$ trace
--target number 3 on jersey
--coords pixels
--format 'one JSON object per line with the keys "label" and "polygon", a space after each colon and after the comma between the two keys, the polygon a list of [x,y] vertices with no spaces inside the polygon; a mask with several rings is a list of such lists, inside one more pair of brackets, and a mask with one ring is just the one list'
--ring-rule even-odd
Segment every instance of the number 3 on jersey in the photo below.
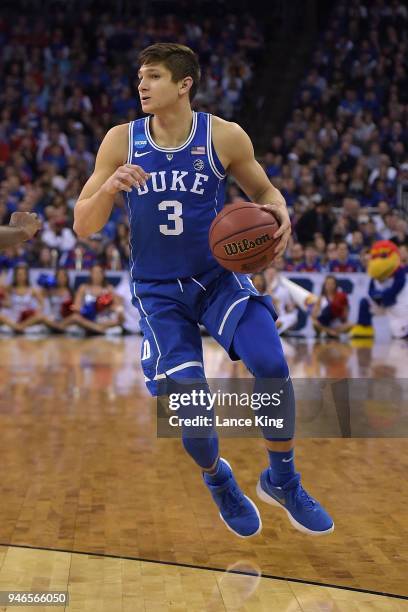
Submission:
{"label": "number 3 on jersey", "polygon": [[165,210],[165,211],[169,208],[173,210],[173,212],[168,212],[167,215],[168,221],[173,222],[175,227],[170,227],[167,225],[160,225],[159,228],[161,233],[165,235],[180,235],[183,231],[182,207],[182,203],[179,201],[170,200],[166,201],[162,201],[158,206],[160,210]]}

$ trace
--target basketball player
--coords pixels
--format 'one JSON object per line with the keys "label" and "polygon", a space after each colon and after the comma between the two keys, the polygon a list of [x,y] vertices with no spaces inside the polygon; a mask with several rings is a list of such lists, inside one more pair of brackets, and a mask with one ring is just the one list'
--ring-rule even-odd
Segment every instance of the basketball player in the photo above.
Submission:
{"label": "basketball player", "polygon": [[0,249],[16,246],[23,242],[31,239],[41,227],[41,223],[35,213],[21,212],[16,212],[11,215],[9,226],[0,226]]}
{"label": "basketball player", "polygon": [[[276,317],[270,297],[258,294],[246,275],[229,272],[219,266],[209,250],[208,233],[211,222],[224,206],[226,174],[233,176],[246,194],[278,218],[280,226],[274,237],[279,238],[278,255],[284,252],[290,233],[290,224],[284,198],[270,182],[255,158],[250,138],[238,125],[204,113],[192,112],[191,102],[197,90],[200,74],[197,58],[192,49],[178,44],[160,43],[148,47],[140,54],[139,91],[142,109],[148,116],[113,128],[107,133],[99,149],[94,172],[85,185],[75,206],[74,230],[82,238],[98,232],[109,219],[116,193],[124,192],[130,223],[130,268],[134,304],[139,309],[143,334],[142,363],[147,386],[152,395],[159,395],[158,386],[165,382],[167,391],[182,388],[183,382],[194,380],[206,388],[199,323],[223,346],[233,360],[242,360],[257,380],[278,380],[282,395],[281,406],[289,420],[294,411],[293,387],[274,322]],[[257,488],[258,495],[265,501],[285,509],[292,524],[303,533],[319,535],[333,531],[333,521],[319,503],[307,494],[294,467],[293,435],[283,440],[265,435],[270,466],[261,473]],[[219,456],[217,434],[194,438],[183,428],[182,435],[184,447],[203,472],[203,479],[219,508],[221,518],[237,536],[248,537],[261,532],[261,521],[256,504],[242,493],[227,462]]]}

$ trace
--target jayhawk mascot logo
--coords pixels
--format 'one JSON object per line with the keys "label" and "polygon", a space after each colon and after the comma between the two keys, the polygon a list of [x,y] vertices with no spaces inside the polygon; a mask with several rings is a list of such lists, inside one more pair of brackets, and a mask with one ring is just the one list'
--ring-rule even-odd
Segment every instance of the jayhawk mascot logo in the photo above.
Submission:
{"label": "jayhawk mascot logo", "polygon": [[372,324],[373,315],[385,314],[388,318],[392,336],[396,338],[403,338],[408,337],[408,284],[406,280],[406,271],[401,265],[399,250],[393,242],[386,240],[382,240],[374,243],[371,249],[367,272],[371,279],[369,284],[368,297],[361,300],[359,310],[358,323],[351,329],[351,336],[356,338],[361,337],[374,337],[374,330]]}

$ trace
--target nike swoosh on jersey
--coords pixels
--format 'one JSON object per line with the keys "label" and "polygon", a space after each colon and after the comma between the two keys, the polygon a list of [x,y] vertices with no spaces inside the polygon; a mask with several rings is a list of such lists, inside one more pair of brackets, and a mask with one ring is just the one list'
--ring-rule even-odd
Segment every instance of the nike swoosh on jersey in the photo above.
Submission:
{"label": "nike swoosh on jersey", "polygon": [[152,152],[153,151],[150,151],[141,153],[135,152],[134,155],[136,157],[140,157],[148,154]]}

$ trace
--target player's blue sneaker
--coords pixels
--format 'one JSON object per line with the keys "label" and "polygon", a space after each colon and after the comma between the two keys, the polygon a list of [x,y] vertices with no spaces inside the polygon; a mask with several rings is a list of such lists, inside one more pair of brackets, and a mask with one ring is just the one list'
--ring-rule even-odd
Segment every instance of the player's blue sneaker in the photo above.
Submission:
{"label": "player's blue sneaker", "polygon": [[287,512],[289,520],[295,528],[304,533],[311,535],[323,535],[328,534],[334,531],[334,524],[332,519],[322,506],[304,490],[300,482],[300,473],[296,474],[285,484],[281,487],[273,486],[270,481],[269,474],[269,467],[261,473],[256,489],[258,497],[265,502],[269,504],[282,507]]}
{"label": "player's blue sneaker", "polygon": [[262,524],[259,512],[253,501],[243,494],[236,481],[231,468],[228,462],[222,458],[218,460],[223,463],[227,472],[225,481],[221,484],[212,484],[206,480],[206,473],[203,474],[203,479],[220,511],[220,516],[228,528],[237,535],[244,538],[254,536],[260,533],[262,529]]}

